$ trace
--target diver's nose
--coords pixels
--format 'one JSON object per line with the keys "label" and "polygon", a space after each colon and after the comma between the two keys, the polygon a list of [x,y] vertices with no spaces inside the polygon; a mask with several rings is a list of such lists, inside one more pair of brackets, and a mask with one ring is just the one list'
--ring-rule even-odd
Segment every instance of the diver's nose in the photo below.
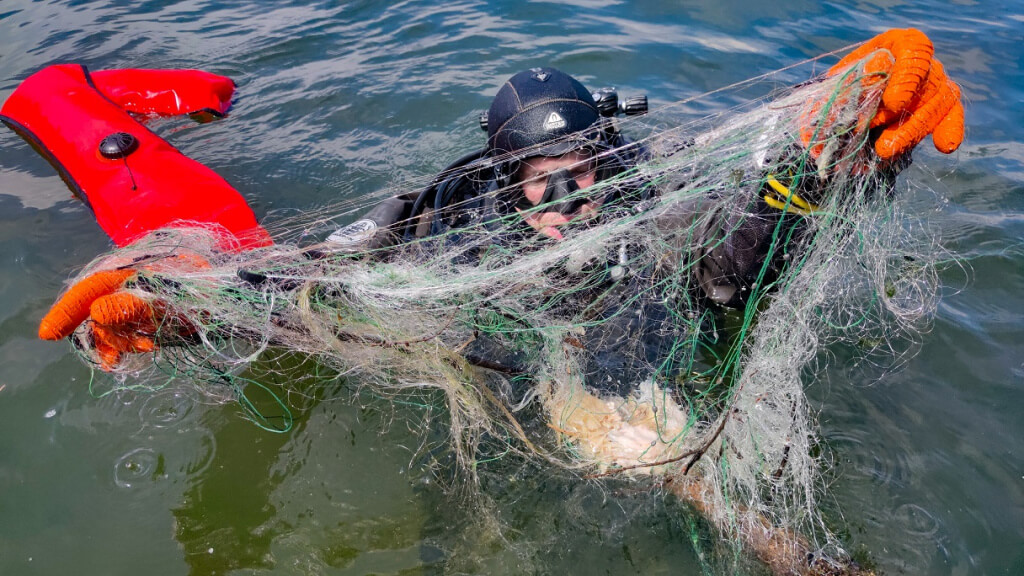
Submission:
{"label": "diver's nose", "polygon": [[551,173],[548,177],[546,189],[541,203],[550,203],[548,210],[557,212],[564,215],[570,215],[575,213],[586,203],[586,199],[582,195],[576,194],[580,189],[574,177],[566,167]]}

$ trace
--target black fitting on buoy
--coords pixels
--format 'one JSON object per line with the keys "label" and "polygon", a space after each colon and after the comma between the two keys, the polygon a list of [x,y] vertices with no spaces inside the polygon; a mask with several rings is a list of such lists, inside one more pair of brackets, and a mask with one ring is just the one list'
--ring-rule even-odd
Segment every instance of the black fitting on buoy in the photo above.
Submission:
{"label": "black fitting on buoy", "polygon": [[124,158],[136,150],[139,146],[139,142],[132,134],[124,132],[117,132],[107,136],[100,142],[99,147],[100,154],[105,158],[110,159],[119,159]]}
{"label": "black fitting on buoy", "polygon": [[114,160],[121,159],[124,163],[125,167],[128,171],[132,184],[132,191],[137,190],[137,185],[130,168],[127,163],[127,156],[133,152],[138,148],[139,144],[138,140],[132,134],[124,132],[116,132],[109,135],[102,139],[99,145],[99,152],[104,158]]}

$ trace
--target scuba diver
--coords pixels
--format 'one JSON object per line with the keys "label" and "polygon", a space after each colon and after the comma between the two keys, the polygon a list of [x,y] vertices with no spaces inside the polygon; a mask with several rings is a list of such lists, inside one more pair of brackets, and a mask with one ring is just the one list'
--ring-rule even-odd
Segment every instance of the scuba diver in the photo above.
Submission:
{"label": "scuba diver", "polygon": [[[355,223],[333,232],[321,249],[334,252],[378,250],[410,244],[415,240],[445,237],[444,242],[459,242],[459,232],[478,224],[496,230],[486,241],[493,244],[532,236],[558,241],[574,226],[616,216],[657,195],[656,187],[640,181],[633,187],[599,185],[637,167],[649,152],[619,133],[611,117],[618,109],[628,113],[644,112],[647,102],[627,101],[619,108],[605,92],[591,93],[578,80],[553,68],[536,68],[514,75],[500,88],[481,124],[487,128],[487,146],[456,161],[423,190],[385,200]],[[845,57],[832,70],[831,74],[884,48],[891,56],[877,74],[887,83],[880,108],[870,120],[876,155],[896,173],[909,162],[909,151],[930,134],[941,152],[952,153],[963,139],[963,111],[958,87],[945,76],[941,64],[934,58],[930,39],[916,29],[884,32]],[[781,254],[768,252],[772,231],[780,219],[800,217],[769,194],[757,193],[745,218],[706,230],[699,253],[687,255],[693,278],[704,298],[724,307],[741,308],[765,260]],[[123,285],[133,277],[129,272],[109,279],[101,288],[86,290],[88,297],[58,300],[48,316],[56,318],[60,327],[39,332],[46,339],[62,339],[84,321],[101,328],[93,336],[108,352],[103,368],[113,369],[123,353],[152,351],[156,345],[142,336],[152,335],[154,310],[149,304],[135,302],[142,309],[95,319],[93,303],[102,306],[104,299],[126,293]],[[813,179],[808,179],[791,192],[781,183],[785,196],[814,198]],[[699,202],[674,215],[681,226],[688,225],[686,210],[700,211]],[[800,134],[803,145],[812,150],[815,145],[808,135]]]}
{"label": "scuba diver", "polygon": [[[647,112],[646,96],[619,103],[616,91],[607,88],[592,94],[577,79],[554,68],[542,67],[520,72],[504,83],[480,121],[488,136],[485,148],[462,157],[443,170],[424,190],[386,199],[359,220],[335,232],[327,240],[337,248],[375,249],[445,233],[475,224],[502,221],[506,234],[520,236],[531,230],[553,239],[563,238],[557,227],[596,215],[602,205],[614,198],[591,197],[579,192],[636,166],[645,156],[644,148],[622,136],[612,118],[617,112],[633,115]],[[522,219],[501,219],[512,212],[522,214]]]}
{"label": "scuba diver", "polygon": [[[382,249],[424,238],[448,235],[447,241],[459,242],[459,230],[481,225],[495,233],[488,243],[508,243],[534,233],[557,241],[563,239],[563,229],[575,223],[613,219],[657,193],[655,184],[636,180],[625,185],[608,186],[601,192],[587,193],[590,188],[633,169],[651,155],[641,143],[631,141],[619,131],[614,114],[639,115],[647,112],[646,96],[636,97],[619,103],[616,91],[606,88],[593,93],[573,77],[552,67],[538,67],[517,73],[502,85],[480,122],[488,135],[485,147],[452,163],[422,190],[386,199],[358,220],[329,235],[326,249],[356,252]],[[694,261],[695,274],[707,299],[728,307],[741,308],[762,262],[774,227],[785,213],[757,199],[753,217],[743,219],[720,243],[706,237],[700,244],[714,247]]]}

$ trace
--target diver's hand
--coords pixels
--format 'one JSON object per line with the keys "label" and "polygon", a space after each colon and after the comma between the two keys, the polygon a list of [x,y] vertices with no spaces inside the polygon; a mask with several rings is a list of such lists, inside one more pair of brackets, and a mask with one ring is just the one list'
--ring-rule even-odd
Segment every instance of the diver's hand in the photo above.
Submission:
{"label": "diver's hand", "polygon": [[42,320],[39,327],[39,338],[46,340],[60,340],[70,335],[82,324],[88,321],[92,346],[96,350],[101,368],[107,371],[113,370],[120,362],[123,354],[155,351],[156,309],[152,303],[125,289],[125,284],[135,278],[136,270],[128,268],[100,271],[86,277],[70,287],[52,307]]}
{"label": "diver's hand", "polygon": [[[871,57],[864,70],[870,74],[877,73],[886,83],[879,108],[870,122],[869,128],[881,129],[873,147],[880,158],[887,160],[901,156],[912,149],[931,133],[936,150],[948,154],[959,148],[964,136],[964,111],[959,88],[946,75],[940,62],[935,57],[932,41],[921,31],[911,28],[890,30],[875,37],[849,54],[829,70],[829,76],[839,74],[863,59]],[[888,51],[892,58],[872,57],[880,49]]]}
{"label": "diver's hand", "polygon": [[38,333],[40,338],[46,340],[59,340],[69,336],[85,323],[89,343],[96,353],[96,359],[102,370],[111,371],[117,368],[125,354],[151,352],[157,349],[156,336],[158,327],[169,315],[167,304],[134,287],[141,273],[171,266],[190,269],[208,268],[209,264],[201,258],[176,256],[160,260],[159,263],[105,270],[94,273],[78,281],[61,296],[41,321]]}

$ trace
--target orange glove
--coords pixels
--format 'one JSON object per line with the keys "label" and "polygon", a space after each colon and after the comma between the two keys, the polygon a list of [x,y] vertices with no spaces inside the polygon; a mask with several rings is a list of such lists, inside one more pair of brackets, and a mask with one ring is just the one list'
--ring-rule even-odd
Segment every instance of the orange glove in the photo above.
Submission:
{"label": "orange glove", "polygon": [[[125,285],[137,278],[139,271],[133,268],[119,268],[94,273],[74,284],[55,303],[41,321],[38,334],[43,340],[59,340],[69,336],[82,324],[88,321],[92,345],[97,354],[101,368],[106,371],[115,370],[125,353],[144,353],[154,351],[157,347],[154,339],[159,325],[166,316],[165,305],[159,301],[149,301],[125,289]],[[190,255],[172,257],[161,262],[184,262],[189,268],[209,268],[209,264],[202,258]],[[151,270],[153,266],[147,266],[142,269]]]}
{"label": "orange glove", "polygon": [[879,50],[887,50],[894,59],[873,57],[865,67],[865,82],[872,82],[871,78],[888,77],[881,104],[869,124],[869,128],[882,128],[874,146],[878,156],[888,160],[908,152],[931,133],[936,150],[947,154],[957,150],[964,137],[964,110],[959,89],[945,74],[941,63],[933,57],[934,49],[931,40],[921,31],[912,28],[890,30],[875,37],[849,54],[829,70],[828,75],[832,76]]}

